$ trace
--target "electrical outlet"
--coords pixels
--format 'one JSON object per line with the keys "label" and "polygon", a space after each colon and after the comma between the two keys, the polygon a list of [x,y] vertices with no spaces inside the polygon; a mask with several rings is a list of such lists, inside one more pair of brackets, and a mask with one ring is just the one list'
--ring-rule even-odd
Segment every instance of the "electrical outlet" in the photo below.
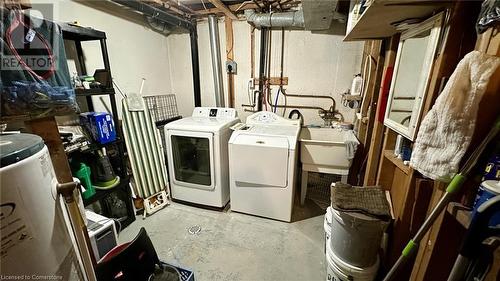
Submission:
{"label": "electrical outlet", "polygon": [[237,72],[237,63],[235,61],[229,60],[227,61],[226,62],[226,72],[232,74],[236,74]]}

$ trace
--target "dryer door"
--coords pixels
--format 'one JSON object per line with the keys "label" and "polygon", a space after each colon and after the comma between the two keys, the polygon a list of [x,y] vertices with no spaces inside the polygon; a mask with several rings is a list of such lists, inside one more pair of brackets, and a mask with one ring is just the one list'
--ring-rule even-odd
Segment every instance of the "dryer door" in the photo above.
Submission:
{"label": "dryer door", "polygon": [[208,190],[213,190],[215,185],[214,168],[213,134],[205,132],[194,132],[188,131],[168,130],[168,143],[169,169],[174,183],[183,186]]}
{"label": "dryer door", "polygon": [[278,187],[283,188],[288,185],[288,172],[289,150],[288,139],[283,137],[249,135],[241,134],[230,144],[230,151],[233,162],[230,168],[233,175],[232,180],[238,182],[257,187]]}

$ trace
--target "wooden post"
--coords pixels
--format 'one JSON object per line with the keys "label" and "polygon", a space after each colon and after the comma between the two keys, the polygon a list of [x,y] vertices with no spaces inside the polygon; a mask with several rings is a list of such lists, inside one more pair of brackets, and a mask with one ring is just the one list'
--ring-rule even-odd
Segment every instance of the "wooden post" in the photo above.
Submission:
{"label": "wooden post", "polygon": [[27,121],[25,123],[28,131],[32,133],[40,136],[44,141],[48,148],[52,161],[58,182],[60,183],[73,182],[72,176],[67,157],[59,133],[56,121],[54,117],[48,117],[44,118]]}
{"label": "wooden post", "polygon": [[[56,176],[59,183],[66,183],[73,182],[71,171],[58,129],[56,120],[53,116],[44,118],[27,121],[25,123],[28,131],[41,137],[47,145]],[[74,200],[70,203],[66,202],[69,217],[71,221],[71,226],[83,263],[86,275],[89,281],[96,280],[94,268],[96,263],[91,247],[90,241],[85,223],[80,213],[77,201]]]}
{"label": "wooden post", "polygon": [[391,37],[386,49],[385,59],[382,80],[380,84],[376,113],[374,117],[373,126],[369,148],[366,169],[364,179],[364,185],[375,185],[377,173],[382,150],[383,133],[384,127],[383,123],[388,96],[392,74],[398,46],[399,36],[396,35]]}
{"label": "wooden post", "polygon": [[[225,16],[225,23],[226,45],[226,57],[228,61],[234,61],[234,45],[233,30],[233,26],[231,17]],[[228,84],[228,107],[234,107],[235,101],[235,95],[234,90],[235,92],[234,81],[235,76],[232,72],[227,74]]]}

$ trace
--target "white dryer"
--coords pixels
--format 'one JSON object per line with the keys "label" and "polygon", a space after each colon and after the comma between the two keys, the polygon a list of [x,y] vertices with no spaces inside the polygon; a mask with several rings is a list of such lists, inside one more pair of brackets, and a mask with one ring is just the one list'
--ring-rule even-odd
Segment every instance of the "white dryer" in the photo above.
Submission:
{"label": "white dryer", "polygon": [[263,111],[249,116],[245,125],[240,127],[233,132],[229,142],[230,188],[231,210],[244,213],[290,222],[294,197],[297,165],[297,146],[300,129],[300,121],[283,118],[271,112]]}
{"label": "white dryer", "polygon": [[216,108],[196,107],[191,116],[169,123],[165,125],[168,165],[171,193],[173,198],[178,200],[215,207],[224,207],[229,201],[228,145],[231,132],[230,127],[239,122],[236,110],[232,108]]}

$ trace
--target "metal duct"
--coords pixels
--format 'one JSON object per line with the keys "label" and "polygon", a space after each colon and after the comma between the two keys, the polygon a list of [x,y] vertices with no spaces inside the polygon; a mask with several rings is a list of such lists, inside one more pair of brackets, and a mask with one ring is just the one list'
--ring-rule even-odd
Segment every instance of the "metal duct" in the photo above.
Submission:
{"label": "metal duct", "polygon": [[254,25],[258,28],[265,27],[289,27],[304,28],[304,15],[302,10],[286,12],[268,13],[257,13],[252,9],[247,9],[244,13],[248,22]]}
{"label": "metal duct", "polygon": [[146,16],[146,20],[149,26],[154,30],[166,36],[170,35],[172,31],[171,29],[171,25],[168,24],[163,21],[157,19],[152,17]]}
{"label": "metal duct", "polygon": [[214,83],[216,107],[224,107],[224,98],[223,79],[221,61],[220,49],[219,34],[218,23],[217,18],[213,15],[208,16],[209,30],[212,64]]}
{"label": "metal duct", "polygon": [[139,1],[135,0],[111,0],[111,1],[132,9],[141,13],[146,16],[155,17],[155,18],[173,26],[179,27],[187,30],[191,30],[195,25],[191,22],[185,19],[168,13],[160,9]]}
{"label": "metal duct", "polygon": [[190,37],[191,55],[192,69],[193,81],[194,99],[194,103],[195,107],[201,107],[201,101],[200,78],[199,64],[198,45],[198,38],[197,29],[195,25],[190,31]]}

